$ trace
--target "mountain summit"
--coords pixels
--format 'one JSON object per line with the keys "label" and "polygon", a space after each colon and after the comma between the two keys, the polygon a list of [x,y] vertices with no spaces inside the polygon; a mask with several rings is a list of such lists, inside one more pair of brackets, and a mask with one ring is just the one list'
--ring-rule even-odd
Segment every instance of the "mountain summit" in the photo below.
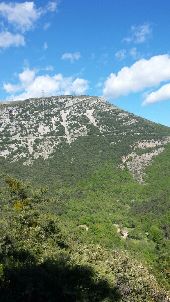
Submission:
{"label": "mountain summit", "polygon": [[71,165],[72,175],[80,169],[80,174],[87,173],[91,166],[97,166],[106,161],[116,161],[121,169],[128,168],[133,175],[139,182],[143,181],[144,170],[146,166],[150,164],[154,158],[164,150],[165,146],[170,140],[170,129],[141,118],[122,110],[99,97],[85,96],[58,96],[53,97],[34,99],[29,99],[24,101],[12,102],[0,105],[0,158],[2,163],[13,163],[18,162],[22,166],[30,166],[37,161],[42,163],[49,160],[49,166],[55,157],[55,166],[59,165],[63,170],[70,169]]}

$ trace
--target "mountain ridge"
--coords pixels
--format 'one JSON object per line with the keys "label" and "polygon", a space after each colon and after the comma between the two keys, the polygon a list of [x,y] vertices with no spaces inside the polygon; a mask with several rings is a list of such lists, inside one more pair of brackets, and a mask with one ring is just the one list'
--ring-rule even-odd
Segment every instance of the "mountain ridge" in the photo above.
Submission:
{"label": "mountain ridge", "polygon": [[[149,165],[153,158],[163,152],[165,145],[170,142],[170,128],[149,121],[122,110],[99,97],[87,96],[58,96],[56,97],[30,99],[23,101],[18,101],[0,105],[0,140],[1,144],[0,151],[0,156],[1,160],[12,162],[20,161],[24,165],[32,165],[37,159],[46,160],[50,159],[59,150],[68,150],[70,146],[75,144],[77,140],[83,142],[84,146],[83,148],[87,149],[88,139],[94,137],[98,145],[96,152],[101,154],[103,148],[100,142],[100,138],[107,146],[108,157],[113,160],[118,160],[120,168],[127,168],[139,182],[143,182],[143,175],[145,167]],[[69,161],[74,161],[73,156]],[[100,161],[100,155],[98,160]]]}

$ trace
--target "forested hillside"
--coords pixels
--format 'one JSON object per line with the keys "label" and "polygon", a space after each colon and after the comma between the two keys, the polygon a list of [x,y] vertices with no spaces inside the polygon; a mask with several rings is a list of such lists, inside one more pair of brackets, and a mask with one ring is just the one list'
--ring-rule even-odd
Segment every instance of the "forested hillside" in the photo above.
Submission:
{"label": "forested hillside", "polygon": [[170,301],[168,294],[169,287],[170,213],[170,129],[135,116],[112,105],[100,98],[83,96],[79,97],[64,96],[42,99],[33,99],[0,105],[0,208],[0,301],[81,301],[85,301],[164,302]]}
{"label": "forested hillside", "polygon": [[[96,218],[93,229],[93,237],[91,229],[89,236],[95,240],[92,241],[81,233],[88,231],[86,225],[77,225],[77,232],[75,232],[72,221],[68,222],[69,216],[67,216],[67,224],[61,212],[61,206],[59,200],[50,200],[43,189],[34,191],[31,187],[9,177],[7,177],[5,181],[8,188],[5,186],[1,193],[1,208],[2,210],[0,220],[1,225],[0,248],[0,293],[1,301],[93,301],[170,301],[165,290],[161,287],[162,280],[154,276],[154,272],[149,265],[142,259],[135,260],[134,253],[124,250],[123,245],[119,248],[116,248],[116,242],[115,238],[102,238],[103,228],[105,218],[103,215],[103,224],[102,226]],[[154,238],[154,228],[151,234],[153,242],[149,244],[155,245],[160,243],[162,238]],[[86,221],[89,229],[92,228],[89,215]],[[110,225],[106,221],[105,228],[109,230]],[[55,210],[52,214],[52,206],[55,202]],[[110,248],[104,247],[110,241]],[[90,218],[94,220],[94,213]],[[102,214],[100,209],[98,217]],[[132,240],[139,240],[138,237]],[[111,229],[114,230],[114,224]],[[140,238],[144,243],[144,239]]]}

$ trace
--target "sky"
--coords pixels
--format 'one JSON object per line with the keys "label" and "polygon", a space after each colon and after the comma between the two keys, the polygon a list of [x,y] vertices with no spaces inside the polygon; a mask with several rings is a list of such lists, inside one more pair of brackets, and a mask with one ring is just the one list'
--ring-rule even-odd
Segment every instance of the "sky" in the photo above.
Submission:
{"label": "sky", "polygon": [[170,126],[170,0],[164,0],[54,0],[16,1],[0,1],[0,101],[19,100],[35,97],[69,94],[76,95],[92,95],[101,96],[110,102],[123,109],[161,124]]}

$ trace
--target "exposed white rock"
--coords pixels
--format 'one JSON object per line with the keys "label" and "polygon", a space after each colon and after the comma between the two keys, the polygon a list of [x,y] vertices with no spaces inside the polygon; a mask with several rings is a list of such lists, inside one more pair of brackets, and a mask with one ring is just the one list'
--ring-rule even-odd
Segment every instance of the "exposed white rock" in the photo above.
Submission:
{"label": "exposed white rock", "polygon": [[130,153],[128,156],[124,156],[122,157],[122,161],[123,165],[119,166],[122,168],[127,167],[134,177],[135,178],[141,183],[143,183],[144,171],[145,167],[148,166],[153,158],[154,157],[158,155],[164,151],[164,147],[160,147],[160,148],[154,150],[149,153],[144,153],[140,155],[139,155],[134,152]]}
{"label": "exposed white rock", "polygon": [[129,115],[129,114],[125,112],[120,112],[118,115],[118,117],[122,118],[130,116]]}
{"label": "exposed white rock", "polygon": [[97,124],[96,120],[93,115],[94,111],[94,109],[90,109],[92,110],[86,110],[85,114],[89,120],[90,122],[91,123],[95,126],[97,126]]}
{"label": "exposed white rock", "polygon": [[54,118],[53,116],[51,120],[52,124],[52,130],[54,130],[55,131],[57,127],[56,124],[57,121],[59,120],[58,117],[54,116]]}
{"label": "exposed white rock", "polygon": [[4,157],[5,159],[10,153],[10,151],[8,150],[2,150],[4,151],[0,151],[0,156]]}
{"label": "exposed white rock", "polygon": [[72,142],[71,137],[69,131],[67,119],[67,115],[69,114],[69,110],[65,111],[63,109],[60,113],[62,121],[61,122],[61,123],[63,126],[65,130],[65,136],[67,140],[68,143],[70,144]]}
{"label": "exposed white rock", "polygon": [[[75,97],[69,96],[59,96],[61,97],[42,98],[4,104],[0,108],[0,156],[5,158],[10,161],[16,161],[22,159],[25,165],[31,165],[36,159],[40,158],[47,159],[52,156],[59,146],[64,142],[71,144],[80,137],[91,135],[88,125],[97,128],[99,133],[94,134],[99,137],[105,137],[109,139],[109,144],[116,147],[117,144],[122,144],[128,134],[135,135],[136,137],[131,147],[132,152],[127,156],[122,158],[123,163],[122,168],[126,166],[141,181],[140,173],[143,175],[144,168],[152,159],[158,153],[162,151],[166,143],[170,142],[170,137],[165,137],[159,141],[153,139],[140,141],[140,136],[143,130],[142,124],[138,129],[137,126],[131,127],[132,124],[137,124],[138,119],[129,114],[106,102],[103,98],[84,96]],[[144,154],[139,156],[137,153],[138,149],[144,150]],[[145,152],[145,148],[150,148],[152,152]]]}
{"label": "exposed white rock", "polygon": [[40,125],[39,123],[38,132],[42,135],[46,134],[50,132],[50,128],[47,126],[41,123]]}
{"label": "exposed white rock", "polygon": [[140,141],[135,144],[134,149],[140,148],[139,149],[153,148],[165,145],[170,142],[170,137],[167,137],[161,140],[146,140]]}
{"label": "exposed white rock", "polygon": [[29,154],[32,154],[34,150],[33,147],[34,142],[34,138],[35,137],[31,136],[27,138],[27,145]]}
{"label": "exposed white rock", "polygon": [[[120,168],[124,169],[126,166],[136,179],[141,183],[143,182],[144,174],[145,176],[144,171],[146,167],[147,166],[151,163],[152,159],[164,151],[164,146],[170,142],[170,138],[169,136],[159,140],[150,139],[152,140],[146,140],[138,141],[133,145],[135,146],[131,146],[133,150],[131,153],[126,156],[122,156],[122,164],[120,164]],[[138,148],[139,149],[143,150],[144,153],[139,155],[137,152]],[[145,149],[150,149],[149,152],[146,152]]]}
{"label": "exposed white rock", "polygon": [[130,119],[127,121],[123,122],[123,125],[128,126],[134,124],[138,122],[137,120],[133,118],[134,119]]}

